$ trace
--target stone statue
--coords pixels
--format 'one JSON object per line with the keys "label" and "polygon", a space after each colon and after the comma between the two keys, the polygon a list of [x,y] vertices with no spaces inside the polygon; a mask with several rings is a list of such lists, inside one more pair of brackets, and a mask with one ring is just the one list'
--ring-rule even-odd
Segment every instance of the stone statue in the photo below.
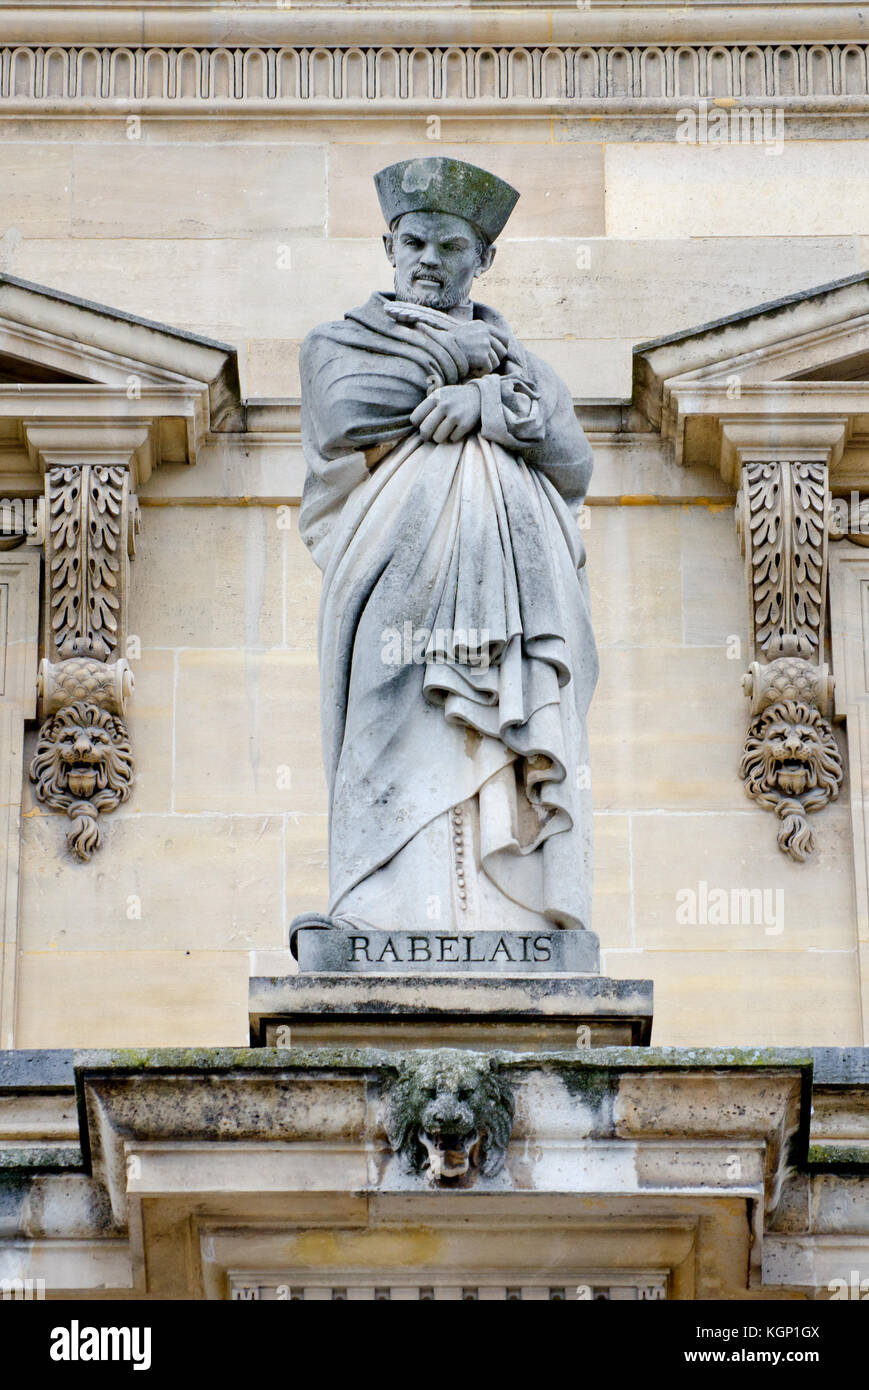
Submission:
{"label": "stone statue", "polygon": [[591,886],[591,811],[585,719],[597,671],[577,513],[586,494],[593,460],[566,387],[545,362],[525,351],[499,313],[468,298],[475,278],[492,266],[496,240],[520,195],[500,178],[456,159],[434,157],[393,164],[374,180],[389,230],[383,241],[394,271],[394,293],[377,292],[340,322],[321,325],[306,338],[301,355],[303,445],[308,468],[300,517],[300,531],[324,575],[319,640],[324,756],[330,792],[330,921],[350,928],[529,931],[556,926],[588,929]]}

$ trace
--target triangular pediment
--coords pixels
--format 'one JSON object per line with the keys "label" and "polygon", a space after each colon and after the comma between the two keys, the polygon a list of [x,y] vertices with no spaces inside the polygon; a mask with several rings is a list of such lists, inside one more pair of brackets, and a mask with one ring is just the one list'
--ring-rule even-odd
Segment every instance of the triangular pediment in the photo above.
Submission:
{"label": "triangular pediment", "polygon": [[831,466],[853,477],[869,472],[869,272],[843,278],[635,348],[633,404],[673,447],[676,461],[683,465],[716,464],[732,482],[733,455],[722,447],[722,437],[741,420],[768,427],[770,448],[786,447],[790,438],[796,448],[808,435],[811,420],[824,421],[830,438],[830,422],[840,421],[841,437],[830,456]]}
{"label": "triangular pediment", "polygon": [[835,357],[831,362],[822,362],[803,371],[794,373],[791,379],[795,380],[816,381],[869,381],[869,348],[845,357]]}
{"label": "triangular pediment", "polygon": [[5,491],[24,483],[40,462],[34,427],[75,420],[77,427],[141,426],[147,441],[137,453],[137,477],[141,483],[159,462],[194,463],[198,440],[209,432],[245,427],[236,353],[234,347],[7,275],[0,275],[0,480]]}
{"label": "triangular pediment", "polygon": [[206,386],[209,394],[209,427],[218,430],[241,419],[241,403],[236,350],[228,345],[8,275],[0,274],[0,388],[27,383],[128,387],[131,376],[144,386],[186,384]]}
{"label": "triangular pediment", "polygon": [[42,362],[29,360],[6,353],[0,353],[0,385],[21,384],[34,382],[59,384],[74,382],[82,384],[89,379],[85,377],[62,371],[58,368],[49,366]]}

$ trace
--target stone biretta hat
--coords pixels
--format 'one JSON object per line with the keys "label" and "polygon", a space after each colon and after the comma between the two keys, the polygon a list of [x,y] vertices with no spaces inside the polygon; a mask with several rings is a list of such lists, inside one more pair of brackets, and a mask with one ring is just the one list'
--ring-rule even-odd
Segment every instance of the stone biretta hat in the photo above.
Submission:
{"label": "stone biretta hat", "polygon": [[398,162],[387,167],[375,174],[374,180],[382,211],[390,229],[401,215],[414,211],[435,211],[460,217],[473,224],[491,244],[500,234],[520,196],[517,190],[500,178],[474,165],[449,157],[433,156]]}

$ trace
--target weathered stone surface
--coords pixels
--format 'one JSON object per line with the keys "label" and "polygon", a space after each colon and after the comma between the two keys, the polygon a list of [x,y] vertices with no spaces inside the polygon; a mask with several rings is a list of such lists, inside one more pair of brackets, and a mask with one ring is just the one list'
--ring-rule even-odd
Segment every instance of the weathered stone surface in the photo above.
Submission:
{"label": "weathered stone surface", "polygon": [[[323,229],[325,220],[325,150],[313,144],[282,145],[214,145],[200,163],[194,200],[190,200],[190,158],[184,146],[125,140],[121,159],[115,146],[92,143],[72,146],[70,219],[74,237],[250,238],[269,233],[277,246],[292,232],[314,234]],[[113,176],[110,182],[105,177],[107,161],[112,162]]]}
{"label": "weathered stone surface", "polygon": [[[318,1288],[387,1285],[395,1297],[414,1297],[417,1284],[461,1285],[520,1286],[539,1298],[594,1269],[615,1287],[657,1282],[660,1298],[757,1297],[766,1232],[751,1212],[774,1212],[791,1166],[805,1161],[811,1058],[792,1049],[611,1049],[481,1057],[448,1048],[428,1057],[362,1048],[202,1048],[76,1052],[81,1148],[89,1153],[91,1174],[44,1176],[34,1161],[24,1202],[16,1186],[4,1208],[13,1240],[2,1274],[48,1277],[53,1289],[89,1288],[88,1266],[100,1265],[105,1290],[132,1286],[140,1298],[190,1294],[189,1229],[194,1216],[203,1234],[193,1282],[199,1296],[225,1298],[229,1271],[263,1272],[264,1284],[279,1270],[310,1299]],[[845,1252],[861,1216],[861,1183],[817,1175],[816,1205],[828,1252]],[[41,1123],[39,1113],[26,1109],[44,1090],[45,1068],[20,1106],[21,1129]],[[2,1101],[28,1090],[18,1070],[0,1083]],[[421,1158],[429,1140],[439,1147],[437,1191],[432,1191],[433,1164]],[[70,1242],[87,1240],[88,1261],[70,1260]],[[802,1240],[791,1203],[787,1232]],[[613,993],[614,982],[596,981],[599,994]],[[70,1097],[67,1071],[55,1079]],[[558,1223],[555,1266],[550,1228]],[[449,1193],[460,1186],[460,1211]]]}
{"label": "weathered stone surface", "polygon": [[[122,813],[105,833],[119,862],[111,869],[82,875],[78,862],[50,853],[57,828],[52,818],[44,813],[27,817],[22,838],[22,858],[26,875],[22,948],[26,953],[54,955],[80,951],[83,974],[87,974],[88,952],[114,952],[121,970],[128,952],[133,967],[140,951],[234,952],[279,946],[282,938],[282,867],[284,855],[284,826],[279,816],[239,817],[138,816]],[[186,913],[179,910],[180,883],[188,884],[195,901],[195,929]]]}
{"label": "weathered stone surface", "polygon": [[252,649],[281,645],[283,638],[284,547],[291,519],[273,507],[236,507],[149,509],[137,547],[134,590],[130,602],[130,630],[139,637],[144,651],[155,648],[248,646]]}
{"label": "weathered stone surface", "polygon": [[340,974],[252,978],[250,984],[250,1019],[252,1040],[273,1045],[357,1044],[390,1048],[454,1045],[479,1048],[522,1047],[534,1052],[543,1049],[649,1043],[652,1015],[651,981],[614,979],[600,976],[515,975],[511,976]]}
{"label": "weathered stone surface", "polygon": [[179,653],[176,704],[175,810],[183,812],[321,813],[326,809],[325,790],[321,771],[316,667],[313,652],[273,648],[254,653],[242,649],[189,649]]}

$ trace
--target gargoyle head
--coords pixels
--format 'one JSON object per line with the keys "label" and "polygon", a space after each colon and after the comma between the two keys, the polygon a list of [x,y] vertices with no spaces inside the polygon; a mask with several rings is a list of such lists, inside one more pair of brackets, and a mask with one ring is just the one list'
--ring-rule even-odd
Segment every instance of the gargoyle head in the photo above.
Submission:
{"label": "gargoyle head", "polygon": [[91,702],[78,701],[60,710],[43,723],[30,771],[38,799],[56,810],[66,811],[74,823],[67,837],[70,848],[85,861],[100,843],[100,833],[96,821],[99,814],[113,809],[130,795],[133,767],[131,746],[122,720]]}
{"label": "gargoyle head", "polygon": [[754,717],[750,724],[740,771],[746,782],[747,794],[760,802],[765,808],[775,810],[783,822],[778,838],[780,847],[794,859],[803,860],[814,848],[813,836],[805,821],[805,813],[821,808],[837,797],[843,777],[841,757],[828,723],[816,708],[798,701],[776,701]]}
{"label": "gargoyle head", "polygon": [[426,1172],[432,1184],[460,1181],[474,1169],[491,1176],[502,1168],[512,1127],[514,1102],[509,1086],[499,1074],[492,1059],[478,1053],[445,1049],[420,1054],[403,1062],[387,1094],[387,1133],[394,1151],[403,1157],[411,1171]]}

